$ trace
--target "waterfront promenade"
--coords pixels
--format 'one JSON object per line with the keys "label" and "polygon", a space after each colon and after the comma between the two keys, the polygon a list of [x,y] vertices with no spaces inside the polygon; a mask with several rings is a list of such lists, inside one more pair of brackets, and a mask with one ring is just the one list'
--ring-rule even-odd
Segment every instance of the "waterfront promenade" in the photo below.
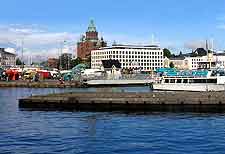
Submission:
{"label": "waterfront promenade", "polygon": [[90,111],[135,111],[166,112],[225,112],[225,92],[157,92],[141,93],[119,92],[86,92],[84,93],[72,93],[54,94],[38,96],[33,96],[25,98],[19,100],[19,106],[21,109],[54,110],[59,110]]}

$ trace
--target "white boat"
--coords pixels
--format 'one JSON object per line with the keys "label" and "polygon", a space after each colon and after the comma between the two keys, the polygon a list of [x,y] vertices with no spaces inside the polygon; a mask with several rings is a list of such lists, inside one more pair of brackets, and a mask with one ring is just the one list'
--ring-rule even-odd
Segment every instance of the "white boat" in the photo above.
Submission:
{"label": "white boat", "polygon": [[225,91],[225,76],[221,76],[217,75],[215,76],[211,76],[211,74],[210,74],[205,77],[193,77],[175,76],[167,76],[161,77],[161,79],[153,84],[152,86],[153,90],[173,91]]}

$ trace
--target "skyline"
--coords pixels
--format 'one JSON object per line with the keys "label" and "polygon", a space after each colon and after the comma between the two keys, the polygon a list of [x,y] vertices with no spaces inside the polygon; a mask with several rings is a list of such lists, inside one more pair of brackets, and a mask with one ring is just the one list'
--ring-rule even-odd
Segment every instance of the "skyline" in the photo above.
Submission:
{"label": "skyline", "polygon": [[225,33],[225,9],[221,6],[225,6],[225,1],[221,0],[217,0],[217,2],[213,2],[209,0],[201,0],[195,1],[193,0],[178,2],[174,0],[165,1],[161,0],[155,1],[141,0],[137,1],[125,0],[121,1],[117,0],[107,0],[107,2],[102,0],[90,1],[91,0],[81,1],[65,0],[56,2],[52,0],[45,1],[41,0],[34,2],[27,0],[21,0],[19,3],[14,0],[2,1],[2,12],[5,12],[0,15],[0,44],[12,47],[19,49],[21,45],[21,40],[24,39],[25,55],[31,53],[35,56],[42,55],[48,52],[47,56],[52,56],[58,54],[60,41],[67,40],[69,48],[74,48],[80,36],[86,31],[90,20],[93,19],[100,35],[110,44],[114,41],[126,44],[151,44],[153,34],[155,36],[156,42],[160,42],[161,47],[169,48],[176,53],[180,51],[188,51],[192,48],[204,46],[206,39],[214,39],[215,45],[215,49],[220,50],[225,50],[225,38],[223,37]]}

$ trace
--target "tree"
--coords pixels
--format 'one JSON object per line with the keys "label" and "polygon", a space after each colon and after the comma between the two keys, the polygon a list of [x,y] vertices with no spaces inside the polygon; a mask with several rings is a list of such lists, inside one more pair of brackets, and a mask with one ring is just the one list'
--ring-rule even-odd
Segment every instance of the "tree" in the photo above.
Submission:
{"label": "tree", "polygon": [[71,62],[71,66],[72,68],[81,63],[82,63],[82,59],[79,57],[75,59],[72,59]]}
{"label": "tree", "polygon": [[91,56],[90,56],[86,59],[88,60],[84,63],[86,64],[88,68],[91,68]]}
{"label": "tree", "polygon": [[169,49],[165,48],[164,47],[163,52],[164,57],[170,58],[171,57],[171,53]]}
{"label": "tree", "polygon": [[183,55],[182,51],[180,51],[179,56],[182,56]]}
{"label": "tree", "polygon": [[39,66],[48,67],[48,61],[42,61],[40,64],[41,65]]}
{"label": "tree", "polygon": [[18,58],[16,60],[16,65],[22,65],[22,61]]}
{"label": "tree", "polygon": [[171,67],[169,68],[174,68],[174,66],[173,62],[170,62],[169,66]]}

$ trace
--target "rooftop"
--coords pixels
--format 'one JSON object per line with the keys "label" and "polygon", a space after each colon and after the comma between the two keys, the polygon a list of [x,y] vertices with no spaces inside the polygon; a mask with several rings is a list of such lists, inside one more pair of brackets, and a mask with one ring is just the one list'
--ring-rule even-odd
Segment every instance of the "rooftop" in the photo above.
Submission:
{"label": "rooftop", "polygon": [[96,32],[96,30],[97,32],[96,27],[94,23],[94,20],[90,20],[90,21],[87,32]]}
{"label": "rooftop", "polygon": [[130,45],[116,44],[117,45],[113,45],[110,47],[105,47],[99,49],[160,49],[160,46],[156,45]]}
{"label": "rooftop", "polygon": [[6,48],[0,48],[0,52],[4,52],[6,54],[13,55],[17,55],[15,53],[9,52],[4,49]]}
{"label": "rooftop", "polygon": [[178,56],[180,57],[174,57],[168,58],[171,60],[184,60],[186,58],[184,57]]}

